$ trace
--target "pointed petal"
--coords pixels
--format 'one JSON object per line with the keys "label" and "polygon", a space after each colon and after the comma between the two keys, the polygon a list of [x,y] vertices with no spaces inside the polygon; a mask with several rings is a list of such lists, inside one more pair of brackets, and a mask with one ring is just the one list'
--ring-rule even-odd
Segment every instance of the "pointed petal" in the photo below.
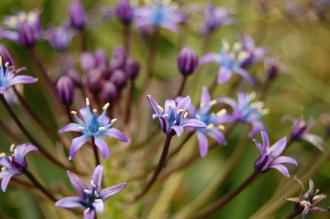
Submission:
{"label": "pointed petal", "polygon": [[95,169],[92,175],[91,180],[96,186],[97,191],[99,191],[100,190],[103,176],[103,166],[99,165],[95,168]]}
{"label": "pointed petal", "polygon": [[186,121],[183,126],[184,127],[200,128],[205,128],[206,126],[206,124],[199,120],[195,119],[190,119]]}
{"label": "pointed petal", "polygon": [[75,156],[77,152],[77,151],[91,138],[85,135],[83,135],[79,137],[73,139],[70,149],[69,161],[70,160],[72,160],[74,156]]}
{"label": "pointed petal", "polygon": [[324,141],[321,137],[314,134],[310,134],[308,133],[303,136],[303,138],[304,140],[310,143],[316,147],[321,151],[324,151]]}
{"label": "pointed petal", "polygon": [[66,208],[84,208],[84,207],[81,203],[81,198],[77,196],[72,196],[68,197],[61,199],[55,203],[56,208],[57,207]]}
{"label": "pointed petal", "polygon": [[96,211],[94,210],[85,210],[84,212],[83,219],[95,219],[95,217]]}
{"label": "pointed petal", "polygon": [[236,103],[234,100],[228,97],[223,97],[225,98],[219,98],[218,97],[217,102],[226,104],[230,106],[231,108],[235,109],[237,104]]}
{"label": "pointed petal", "polygon": [[208,54],[202,57],[201,56],[200,64],[204,64],[212,62],[218,63],[219,61],[219,54],[215,53],[210,53],[212,54]]}
{"label": "pointed petal", "polygon": [[86,186],[82,179],[73,173],[69,171],[67,171],[67,175],[70,181],[70,182],[74,188],[77,193],[79,194],[83,194],[83,190],[87,187]]}
{"label": "pointed petal", "polygon": [[199,144],[199,152],[201,157],[205,157],[208,153],[208,146],[209,146],[207,138],[203,133],[199,132],[197,132],[197,136]]}
{"label": "pointed petal", "polygon": [[7,174],[3,175],[1,183],[1,188],[3,192],[5,192],[11,178],[15,175],[17,174],[13,173],[7,172],[5,173]]}
{"label": "pointed petal", "polygon": [[261,131],[261,134],[264,147],[269,148],[270,146],[269,138],[267,132],[263,131]]}
{"label": "pointed petal", "polygon": [[99,212],[103,212],[104,206],[104,204],[102,200],[100,199],[96,199],[93,204],[92,204],[96,211]]}
{"label": "pointed petal", "polygon": [[205,133],[213,139],[219,144],[223,145],[226,144],[226,140],[224,134],[217,129],[213,129],[209,130]]}
{"label": "pointed petal", "polygon": [[1,157],[3,158],[0,158],[0,166],[2,167],[11,168],[11,165],[9,161],[8,162],[8,158],[5,157]]}
{"label": "pointed petal", "polygon": [[154,98],[150,95],[148,95],[147,98],[154,111],[156,114],[161,114],[159,115],[163,114],[163,110],[162,109]]}
{"label": "pointed petal", "polygon": [[287,168],[283,165],[277,164],[279,165],[274,165],[270,166],[270,167],[275,169],[279,171],[280,173],[286,177],[290,177],[290,175]]}
{"label": "pointed petal", "polygon": [[201,104],[204,106],[208,106],[211,100],[211,98],[207,88],[205,87],[203,87],[202,92],[201,100]]}
{"label": "pointed petal", "polygon": [[266,129],[265,128],[263,124],[259,121],[254,121],[256,122],[252,122],[252,129],[249,133],[249,136],[252,137],[253,137],[261,131]]}
{"label": "pointed petal", "polygon": [[275,165],[279,164],[288,163],[286,164],[298,165],[297,161],[294,159],[290,157],[286,156],[281,156],[275,159],[273,164]]}
{"label": "pointed petal", "polygon": [[14,150],[14,154],[17,161],[21,163],[19,164],[25,165],[25,155],[30,152],[34,151],[38,151],[37,147],[33,146],[35,145],[27,144],[20,144],[22,145],[17,145]]}
{"label": "pointed petal", "polygon": [[92,118],[93,114],[91,112],[89,107],[85,107],[81,109],[80,108],[79,112],[83,120],[86,124],[88,124]]}
{"label": "pointed petal", "polygon": [[247,81],[250,86],[254,86],[255,83],[253,79],[248,72],[241,68],[237,68],[236,71],[239,75],[240,75]]}
{"label": "pointed petal", "polygon": [[223,84],[229,81],[232,75],[232,71],[226,68],[222,67],[220,67],[218,74],[218,83]]}
{"label": "pointed petal", "polygon": [[271,152],[274,157],[275,157],[279,156],[284,150],[286,148],[287,142],[287,137],[284,137],[282,138],[276,142],[273,146],[270,147],[270,154]]}
{"label": "pointed petal", "polygon": [[181,110],[186,111],[189,107],[191,103],[191,98],[188,96],[184,98],[182,98],[178,101],[177,102],[177,108]]}
{"label": "pointed petal", "polygon": [[61,129],[60,128],[60,133],[69,132],[81,132],[83,128],[82,126],[76,123],[71,123],[67,125]]}
{"label": "pointed petal", "polygon": [[95,137],[94,140],[96,146],[99,150],[100,151],[102,156],[104,159],[108,159],[110,154],[110,153],[107,143],[101,138],[103,137]]}
{"label": "pointed petal", "polygon": [[112,137],[120,141],[124,142],[128,142],[128,137],[123,133],[122,132],[115,128],[109,128],[111,129],[107,129],[104,133],[101,134],[109,137]]}
{"label": "pointed petal", "polygon": [[106,200],[110,198],[114,195],[121,191],[122,190],[127,186],[127,183],[121,183],[116,185],[102,190],[99,195],[100,195],[100,197],[104,200]]}
{"label": "pointed petal", "polygon": [[12,80],[9,81],[9,86],[12,86],[18,84],[29,84],[34,83],[38,81],[38,79],[30,76],[20,75],[19,76],[15,76]]}

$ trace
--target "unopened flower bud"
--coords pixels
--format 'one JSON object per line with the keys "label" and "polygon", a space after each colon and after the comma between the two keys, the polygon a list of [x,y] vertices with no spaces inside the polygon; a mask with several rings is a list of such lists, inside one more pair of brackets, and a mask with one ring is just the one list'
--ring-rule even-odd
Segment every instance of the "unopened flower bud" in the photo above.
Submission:
{"label": "unopened flower bud", "polygon": [[279,68],[278,67],[276,64],[268,64],[266,71],[268,79],[269,80],[274,80],[277,76],[279,72]]}
{"label": "unopened flower bud", "polygon": [[183,48],[180,53],[177,59],[177,65],[180,72],[183,76],[187,76],[190,75],[194,72],[198,65],[198,57],[194,51],[192,49],[188,48]]}
{"label": "unopened flower bud", "polygon": [[80,57],[80,64],[83,70],[87,72],[91,70],[96,67],[96,61],[93,54],[89,53],[83,53]]}
{"label": "unopened flower bud", "polygon": [[57,92],[58,96],[63,104],[66,106],[70,106],[73,102],[74,98],[74,86],[73,82],[69,76],[62,76],[57,82]]}
{"label": "unopened flower bud", "polygon": [[99,97],[100,102],[104,103],[111,102],[115,101],[117,97],[118,93],[115,84],[109,81],[108,81],[103,84],[102,89],[100,92]]}
{"label": "unopened flower bud", "polygon": [[126,84],[127,80],[127,78],[125,74],[126,73],[121,70],[115,70],[112,74],[110,78],[110,81],[114,83],[118,89],[122,89]]}
{"label": "unopened flower bud", "polygon": [[111,63],[111,67],[114,69],[118,69],[123,67],[127,58],[127,52],[124,50],[126,49],[120,48],[119,47],[117,48],[113,51]]}
{"label": "unopened flower bud", "polygon": [[84,29],[86,25],[87,19],[86,13],[84,8],[82,4],[78,1],[75,1],[71,3],[69,7],[69,18],[70,26],[75,29],[80,31]]}
{"label": "unopened flower bud", "polygon": [[96,69],[95,70],[89,71],[87,74],[87,85],[91,92],[92,91],[94,93],[98,93],[100,90],[101,86],[100,86],[102,82],[102,72]]}
{"label": "unopened flower bud", "polygon": [[74,84],[74,85],[79,86],[83,85],[82,84],[82,82],[81,75],[74,69],[72,68],[68,70],[67,75],[68,76],[70,77]]}
{"label": "unopened flower bud", "polygon": [[136,61],[133,59],[129,58],[126,63],[125,70],[128,77],[132,80],[133,80],[137,77],[140,70],[140,64]]}
{"label": "unopened flower bud", "polygon": [[0,44],[0,55],[2,58],[3,63],[7,63],[8,62],[10,66],[15,66],[15,63],[13,57],[9,51],[4,45]]}
{"label": "unopened flower bud", "polygon": [[132,22],[133,16],[133,10],[131,6],[130,5],[130,0],[119,0],[119,2],[116,9],[116,14],[118,18],[123,24],[128,25]]}
{"label": "unopened flower bud", "polygon": [[18,41],[21,46],[29,48],[33,47],[36,43],[37,39],[36,33],[37,34],[35,30],[29,26],[27,22],[22,22],[18,27]]}

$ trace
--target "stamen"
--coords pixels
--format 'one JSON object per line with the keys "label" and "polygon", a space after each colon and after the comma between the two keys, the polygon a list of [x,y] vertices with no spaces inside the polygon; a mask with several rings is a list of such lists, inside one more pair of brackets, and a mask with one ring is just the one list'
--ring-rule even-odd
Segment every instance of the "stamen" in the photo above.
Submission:
{"label": "stamen", "polygon": [[1,170],[1,172],[4,172],[6,169],[6,167],[2,167]]}
{"label": "stamen", "polygon": [[97,109],[93,109],[93,113],[97,113]]}
{"label": "stamen", "polygon": [[210,100],[210,105],[212,106],[216,104],[218,102],[216,100],[212,100],[211,102]]}
{"label": "stamen", "polygon": [[86,98],[86,106],[90,107],[88,106],[90,106],[90,102],[89,98]]}
{"label": "stamen", "polygon": [[92,190],[86,189],[84,189],[84,192],[88,194],[91,194],[92,192]]}
{"label": "stamen", "polygon": [[75,111],[71,111],[71,114],[76,115],[77,115],[77,112]]}
{"label": "stamen", "polygon": [[217,127],[221,130],[224,130],[225,128],[225,126],[224,125],[220,125]]}
{"label": "stamen", "polygon": [[94,187],[96,187],[96,185],[92,179],[90,182],[90,184]]}
{"label": "stamen", "polygon": [[117,118],[115,118],[111,120],[110,123],[113,124],[117,121]]}
{"label": "stamen", "polygon": [[159,105],[156,106],[163,112],[165,110]]}
{"label": "stamen", "polygon": [[188,112],[185,112],[184,114],[184,118],[186,118],[188,116]]}
{"label": "stamen", "polygon": [[13,152],[14,152],[15,148],[15,144],[12,144],[10,147],[10,151]]}
{"label": "stamen", "polygon": [[0,55],[0,65],[1,67],[3,63],[2,62],[2,57]]}
{"label": "stamen", "polygon": [[219,116],[224,115],[228,112],[227,111],[226,109],[222,109],[216,113],[218,114],[216,115],[221,115]]}
{"label": "stamen", "polygon": [[105,111],[109,108],[110,104],[111,103],[106,103],[103,107],[104,112]]}
{"label": "stamen", "polygon": [[168,117],[168,114],[166,113],[167,114],[163,114],[163,117]]}
{"label": "stamen", "polygon": [[0,158],[7,156],[6,155],[6,154],[2,152],[1,154],[0,152]]}
{"label": "stamen", "polygon": [[215,127],[214,126],[213,124],[209,124],[208,126],[207,124],[207,129],[211,129]]}
{"label": "stamen", "polygon": [[104,127],[99,127],[100,132],[101,131],[107,129]]}

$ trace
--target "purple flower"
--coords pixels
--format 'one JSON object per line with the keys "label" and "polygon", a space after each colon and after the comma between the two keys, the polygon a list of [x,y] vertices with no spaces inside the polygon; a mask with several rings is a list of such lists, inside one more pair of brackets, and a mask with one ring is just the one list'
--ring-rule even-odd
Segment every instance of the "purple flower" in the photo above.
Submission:
{"label": "purple flower", "polygon": [[73,1],[69,6],[69,22],[71,27],[79,31],[83,30],[85,28],[87,21],[87,16],[84,8],[80,1]]}
{"label": "purple flower", "polygon": [[40,19],[40,11],[32,11],[27,13],[23,12],[20,12],[13,16],[9,16],[5,19],[4,24],[5,28],[3,29],[0,28],[0,38],[2,38],[17,42],[21,45],[26,47],[30,47],[34,46],[36,42],[40,37],[41,22]]}
{"label": "purple flower", "polygon": [[73,111],[73,116],[77,123],[71,123],[66,126],[60,130],[61,133],[68,132],[81,132],[82,134],[80,137],[74,138],[71,145],[70,152],[69,160],[73,159],[79,149],[89,140],[94,139],[95,145],[100,151],[104,159],[108,158],[110,154],[107,144],[102,137],[112,137],[118,140],[123,142],[127,142],[128,140],[127,136],[117,129],[112,127],[116,120],[116,119],[110,120],[106,113],[110,103],[105,104],[103,108],[103,112],[98,117],[96,108],[91,113],[90,107],[90,103],[88,99],[86,101],[86,107],[82,108],[79,112],[82,118],[82,119],[77,116],[77,112]]}
{"label": "purple flower", "polygon": [[295,118],[290,118],[290,119],[293,123],[291,130],[291,134],[290,134],[292,139],[298,141],[306,141],[310,143],[316,147],[321,151],[325,150],[324,149],[324,141],[320,136],[310,133],[309,132],[312,122],[311,120],[307,122],[305,121],[304,120],[302,116],[301,117]]}
{"label": "purple flower", "polygon": [[242,49],[242,45],[238,42],[233,45],[231,50],[228,42],[223,42],[223,45],[220,54],[215,53],[211,53],[206,55],[201,58],[201,64],[207,64],[205,63],[216,62],[219,66],[218,83],[223,84],[229,81],[234,73],[238,74],[242,77],[252,86],[254,85],[254,80],[247,71],[243,69],[242,65],[248,56],[248,53]]}
{"label": "purple flower", "polygon": [[185,47],[180,52],[177,58],[177,65],[179,70],[181,74],[185,77],[192,74],[194,72],[198,65],[198,57],[194,50],[193,50],[189,48]]}
{"label": "purple flower", "polygon": [[217,8],[213,5],[212,4],[208,4],[205,10],[204,14],[205,18],[204,29],[204,33],[207,35],[213,32],[217,29],[224,25],[233,23],[234,22],[233,15],[234,14],[232,10],[224,8]]}
{"label": "purple flower", "polygon": [[219,102],[216,100],[212,100],[208,91],[206,87],[203,87],[202,95],[200,104],[200,108],[198,109],[191,105],[189,109],[189,113],[192,118],[199,120],[207,125],[206,127],[198,128],[194,129],[197,131],[197,136],[199,144],[199,150],[201,157],[205,157],[208,152],[208,148],[209,144],[208,143],[207,136],[213,139],[220,144],[226,144],[226,140],[224,135],[222,132],[224,126],[221,124],[231,121],[231,117],[226,114],[226,110],[223,109],[216,113],[210,112],[213,106],[214,106]]}
{"label": "purple flower", "polygon": [[18,146],[12,145],[10,148],[11,155],[7,156],[3,153],[0,154],[0,159],[1,173],[0,171],[1,187],[2,191],[5,192],[9,182],[12,177],[16,175],[22,174],[27,167],[27,164],[25,159],[25,155],[30,152],[39,150],[34,146],[29,144],[22,144],[20,145],[16,145]]}
{"label": "purple flower", "polygon": [[206,126],[204,123],[196,119],[188,119],[187,117],[188,113],[187,110],[191,104],[191,100],[189,96],[182,98],[178,98],[175,100],[170,99],[165,101],[165,105],[163,109],[151,95],[146,96],[154,111],[153,118],[158,118],[160,122],[161,128],[166,135],[171,135],[175,134],[178,136],[182,135],[184,128],[205,128]]}
{"label": "purple flower", "polygon": [[259,62],[263,61],[267,52],[268,51],[264,48],[259,47],[255,47],[254,39],[249,36],[245,36],[241,39],[242,49],[242,50],[246,52],[248,54],[244,61],[243,60],[242,66],[246,67],[245,68]]}
{"label": "purple flower", "polygon": [[67,173],[68,177],[78,196],[72,196],[64,198],[56,202],[56,207],[67,208],[80,208],[84,209],[84,219],[94,219],[97,212],[103,212],[104,206],[104,202],[122,190],[127,186],[127,183],[121,183],[114,186],[103,189],[101,187],[103,175],[103,167],[99,165],[95,169],[91,178],[90,184],[86,185],[81,178],[74,174],[69,171]]}
{"label": "purple flower", "polygon": [[255,93],[248,94],[244,93],[238,93],[238,101],[236,102],[232,99],[227,97],[223,98],[219,98],[218,101],[222,103],[228,104],[233,110],[232,114],[230,116],[232,121],[236,121],[250,124],[252,125],[252,129],[250,133],[248,134],[252,137],[260,131],[265,129],[263,123],[261,122],[261,118],[266,114],[268,113],[268,110],[264,108],[263,102],[258,101],[254,101],[256,96]]}
{"label": "purple flower", "polygon": [[18,76],[16,75],[27,68],[22,67],[24,68],[15,69],[13,66],[9,66],[9,63],[4,63],[3,64],[2,59],[0,55],[0,94],[4,94],[9,88],[15,85],[22,84],[29,84],[37,82],[37,78],[31,77],[32,76],[18,75]]}
{"label": "purple flower", "polygon": [[158,28],[163,28],[168,29],[175,32],[178,30],[177,24],[185,21],[185,17],[181,14],[179,13],[177,9],[170,5],[166,5],[162,3],[160,2],[162,1],[158,1],[154,4],[139,8],[134,9],[134,17],[135,25],[140,29],[153,31]]}
{"label": "purple flower", "polygon": [[261,131],[262,140],[262,144],[258,142],[254,139],[253,140],[254,143],[260,152],[261,154],[260,156],[255,163],[255,167],[258,172],[263,173],[267,171],[271,168],[278,170],[280,173],[287,177],[290,177],[290,175],[287,168],[284,164],[286,164],[297,165],[297,164],[296,160],[290,157],[286,156],[280,156],[281,154],[285,149],[287,145],[287,139],[288,138],[284,137],[280,139],[271,146],[270,147],[270,142],[267,134],[265,131]]}
{"label": "purple flower", "polygon": [[123,24],[128,25],[132,22],[134,16],[133,9],[130,4],[130,0],[119,0],[118,3],[118,4],[115,10],[115,14],[116,14],[118,18]]}
{"label": "purple flower", "polygon": [[67,49],[70,43],[73,36],[73,33],[68,27],[64,26],[60,26],[58,27],[54,27],[50,28],[46,34],[46,37],[53,48],[58,51],[63,51]]}
{"label": "purple flower", "polygon": [[297,177],[296,180],[299,184],[302,190],[300,196],[298,197],[286,198],[286,200],[295,203],[295,210],[300,213],[303,219],[306,215],[311,212],[318,211],[325,212],[329,212],[330,207],[326,209],[319,207],[316,206],[325,199],[326,199],[327,195],[323,194],[319,194],[319,190],[315,189],[313,181],[310,178],[309,183],[309,190],[304,193],[305,189],[303,184]]}

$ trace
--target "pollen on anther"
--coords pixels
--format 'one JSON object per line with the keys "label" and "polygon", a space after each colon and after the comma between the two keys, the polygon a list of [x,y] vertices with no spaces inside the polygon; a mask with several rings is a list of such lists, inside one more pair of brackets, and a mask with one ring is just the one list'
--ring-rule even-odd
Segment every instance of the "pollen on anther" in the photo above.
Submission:
{"label": "pollen on anther", "polygon": [[90,102],[89,98],[86,98],[86,106],[90,106]]}
{"label": "pollen on anther", "polygon": [[75,111],[71,111],[71,114],[77,115],[77,112]]}
{"label": "pollen on anther", "polygon": [[103,107],[104,112],[105,111],[109,108],[110,104],[111,103],[106,103]]}
{"label": "pollen on anther", "polygon": [[112,124],[116,122],[118,120],[115,118],[110,121],[111,123]]}

